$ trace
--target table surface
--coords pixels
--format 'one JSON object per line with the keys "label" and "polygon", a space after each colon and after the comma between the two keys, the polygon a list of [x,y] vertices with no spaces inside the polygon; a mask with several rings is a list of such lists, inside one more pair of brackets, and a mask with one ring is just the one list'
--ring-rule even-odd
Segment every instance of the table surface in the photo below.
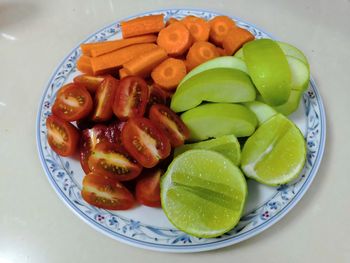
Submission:
{"label": "table surface", "polygon": [[[350,262],[349,160],[349,137],[350,131],[349,105],[350,91],[349,83],[350,39],[350,0],[329,1],[325,0],[263,1],[188,1],[95,1],[91,0],[63,1],[0,1],[0,161],[0,263],[45,262],[97,262],[101,259],[106,262],[146,260],[146,262],[163,262],[165,257],[168,263],[188,259],[192,262],[236,262],[253,262],[263,260],[269,262]],[[35,137],[35,121],[40,97],[51,74],[60,61],[77,43],[96,30],[117,20],[143,11],[173,7],[203,8],[234,15],[259,26],[283,41],[292,43],[305,52],[311,65],[311,71],[324,101],[327,115],[327,140],[325,153],[318,173],[311,187],[296,207],[277,224],[255,237],[241,243],[219,250],[196,254],[167,254],[135,248],[113,240],[90,227],[69,210],[52,189],[41,166],[37,153]]]}

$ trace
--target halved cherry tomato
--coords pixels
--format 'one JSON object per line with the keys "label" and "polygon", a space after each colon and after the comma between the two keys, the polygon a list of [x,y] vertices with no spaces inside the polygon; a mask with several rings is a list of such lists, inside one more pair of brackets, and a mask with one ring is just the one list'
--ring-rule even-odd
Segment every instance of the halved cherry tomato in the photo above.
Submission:
{"label": "halved cherry tomato", "polygon": [[83,86],[91,93],[95,93],[97,89],[104,79],[104,76],[92,76],[87,74],[83,74],[83,75],[76,76],[73,80],[74,82]]}
{"label": "halved cherry tomato", "polygon": [[58,117],[64,120],[69,121],[75,121],[83,118],[87,116],[92,110],[93,106],[93,102],[90,93],[85,89],[87,88],[77,84],[71,83],[66,85],[65,85],[58,91],[55,102],[52,108],[52,113]]}
{"label": "halved cherry tomato", "polygon": [[113,112],[118,118],[122,120],[126,120],[132,117],[141,117],[144,115],[148,99],[149,94],[148,87],[146,83],[142,78],[134,76],[130,76],[124,78],[120,81],[119,86],[115,94],[115,97],[113,105]]}
{"label": "halved cherry tomato", "polygon": [[149,120],[145,118],[130,118],[126,123],[122,131],[122,141],[123,145],[126,149],[143,167],[150,168],[154,167],[158,163],[160,159],[166,158],[170,153],[171,147],[168,139],[161,130],[160,130]]}
{"label": "halved cherry tomato", "polygon": [[167,103],[167,95],[162,89],[157,86],[157,84],[153,83],[152,85],[148,85],[149,91],[149,96],[148,105],[149,107],[155,104],[162,104],[166,105]]}
{"label": "halved cherry tomato", "polygon": [[126,122],[120,121],[114,121],[114,122],[107,126],[107,128],[105,134],[106,137],[109,142],[119,145],[122,145],[121,137],[121,133],[124,126]]}
{"label": "halved cherry tomato", "polygon": [[114,98],[115,91],[117,90],[118,86],[118,80],[110,76],[106,76],[105,78],[98,88],[96,92],[95,98],[94,105],[95,108],[92,116],[92,120],[97,122],[101,122],[106,121],[112,118],[113,115],[112,106]]}
{"label": "halved cherry tomato", "polygon": [[134,206],[135,202],[134,198],[130,191],[115,179],[104,176],[93,172],[86,175],[83,180],[82,196],[85,201],[94,206],[105,209],[114,210],[126,210],[131,208]]}
{"label": "halved cherry tomato", "polygon": [[58,154],[62,156],[70,156],[74,154],[76,150],[79,138],[79,131],[72,124],[53,115],[47,117],[46,123],[47,131],[47,136],[48,142],[51,148]]}
{"label": "halved cherry tomato", "polygon": [[135,196],[137,201],[142,204],[147,206],[154,207],[161,207],[160,192],[160,178],[162,174],[162,172],[159,168],[154,170],[150,170],[141,175],[141,176],[138,180],[136,185]]}
{"label": "halved cherry tomato", "polygon": [[98,143],[92,151],[90,156],[88,162],[89,167],[92,172],[96,172],[104,176],[114,178],[120,181],[127,181],[132,179],[136,177],[140,174],[142,170],[142,166],[141,166],[127,154],[127,152],[121,147],[106,141]]}
{"label": "halved cherry tomato", "polygon": [[169,139],[172,146],[175,147],[182,145],[186,139],[188,139],[190,134],[189,130],[183,122],[172,110],[165,106],[160,104],[152,106],[150,110],[149,116],[151,120],[156,126],[164,132]]}

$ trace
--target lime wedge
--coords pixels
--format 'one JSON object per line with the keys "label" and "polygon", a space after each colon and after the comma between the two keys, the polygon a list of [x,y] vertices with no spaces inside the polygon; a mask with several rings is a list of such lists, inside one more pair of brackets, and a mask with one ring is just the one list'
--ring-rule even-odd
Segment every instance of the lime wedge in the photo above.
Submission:
{"label": "lime wedge", "polygon": [[261,183],[273,186],[287,183],[298,177],[298,176],[304,165],[306,157],[306,147],[304,138],[299,129],[288,119],[281,114],[277,114],[262,124],[246,142],[242,150],[241,163],[241,167],[246,176],[256,180]]}
{"label": "lime wedge", "polygon": [[186,151],[194,149],[200,149],[211,150],[220,153],[233,162],[233,164],[238,165],[240,161],[240,145],[237,139],[234,135],[226,135],[216,138],[196,143],[182,145],[182,146],[175,148],[174,155],[175,157]]}
{"label": "lime wedge", "polygon": [[169,220],[179,229],[191,235],[204,238],[216,237],[230,230],[239,222],[245,203],[247,192],[247,185],[244,177],[241,171],[229,160],[222,155],[213,151],[203,150],[189,150],[175,158],[162,178],[161,183],[161,199],[162,207]]}

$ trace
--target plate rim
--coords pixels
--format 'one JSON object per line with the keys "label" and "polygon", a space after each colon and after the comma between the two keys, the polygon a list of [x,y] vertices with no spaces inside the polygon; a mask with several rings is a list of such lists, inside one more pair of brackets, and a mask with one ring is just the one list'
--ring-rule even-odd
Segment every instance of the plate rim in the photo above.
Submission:
{"label": "plate rim", "polygon": [[124,20],[152,13],[172,11],[183,11],[204,12],[219,15],[226,15],[249,25],[265,33],[273,39],[277,39],[274,36],[259,27],[236,16],[230,15],[214,10],[191,8],[165,8],[163,9],[151,10],[140,13],[116,20],[108,25],[101,28],[86,37],[75,46],[68,53],[55,68],[48,81],[41,95],[36,118],[36,143],[40,161],[43,169],[48,180],[58,196],[64,203],[71,210],[82,220],[99,232],[111,238],[135,247],[157,251],[179,253],[186,253],[206,251],[217,249],[232,245],[248,239],[258,234],[272,226],[284,217],[301,199],[309,188],[317,173],[324,154],[326,139],[326,115],[324,105],[320,93],[314,80],[311,75],[309,83],[312,87],[318,103],[320,112],[321,132],[318,155],[312,168],[302,187],[286,206],[285,206],[271,219],[266,221],[252,230],[230,239],[221,240],[215,243],[209,243],[195,244],[188,246],[183,245],[179,246],[152,243],[145,241],[136,240],[129,237],[114,233],[107,229],[103,229],[96,225],[95,221],[88,217],[75,207],[70,204],[70,200],[64,195],[51,176],[46,166],[45,159],[41,150],[40,123],[42,108],[47,90],[59,70],[65,62],[80,45],[104,30]]}

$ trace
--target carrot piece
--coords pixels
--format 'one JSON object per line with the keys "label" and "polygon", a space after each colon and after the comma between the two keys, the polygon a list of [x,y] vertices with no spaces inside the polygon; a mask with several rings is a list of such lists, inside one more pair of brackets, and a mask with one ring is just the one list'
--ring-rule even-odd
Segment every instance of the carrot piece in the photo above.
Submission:
{"label": "carrot piece", "polygon": [[195,67],[209,60],[219,56],[219,54],[216,47],[212,44],[208,42],[202,41],[198,41],[193,44],[188,53],[186,58],[187,62],[188,69],[191,70]]}
{"label": "carrot piece", "polygon": [[99,85],[101,84],[105,77],[103,76],[93,76],[86,74],[82,74],[84,75],[79,75],[74,78],[73,81],[75,83],[79,84],[83,86],[91,93],[95,93]]}
{"label": "carrot piece", "polygon": [[217,16],[215,17],[209,21],[210,27],[210,41],[214,43],[216,45],[221,46],[223,41],[225,37],[231,29],[236,27],[236,25],[234,21],[230,18],[226,16]]}
{"label": "carrot piece", "polygon": [[156,42],[157,37],[152,34],[148,34],[150,35],[139,36],[126,39],[122,39],[111,41],[92,43],[83,44],[80,46],[82,50],[83,54],[93,57],[99,56],[131,45],[145,43],[149,43]]}
{"label": "carrot piece", "polygon": [[178,22],[176,22],[163,29],[159,32],[157,40],[157,44],[161,47],[165,49],[165,50],[169,55],[178,56],[182,55],[183,54],[188,50],[192,43],[192,40],[191,35],[189,31],[182,23]]}
{"label": "carrot piece", "polygon": [[170,17],[166,23],[166,26],[170,26],[168,25],[172,24],[176,22],[179,22],[179,20],[175,18],[171,17],[171,19]]}
{"label": "carrot piece", "polygon": [[158,47],[156,48],[151,50],[143,53],[136,56],[131,60],[122,65],[126,71],[130,75],[144,77],[145,77],[150,74],[153,68],[163,61],[167,58],[167,54],[164,49]]}
{"label": "carrot piece", "polygon": [[247,30],[239,27],[234,27],[236,28],[231,29],[228,34],[225,38],[223,42],[223,46],[227,55],[232,55],[241,47],[247,42],[255,39],[254,35]]}
{"label": "carrot piece", "polygon": [[78,70],[84,73],[91,74],[93,73],[91,63],[91,58],[87,56],[83,55],[77,60],[76,66]]}
{"label": "carrot piece", "polygon": [[227,55],[225,50],[224,49],[220,47],[216,47],[216,49],[218,52],[219,56],[226,56]]}
{"label": "carrot piece", "polygon": [[120,68],[122,69],[119,69],[119,78],[122,79],[128,76],[129,76],[129,75],[128,71],[124,68]]}
{"label": "carrot piece", "polygon": [[146,43],[144,44],[138,44],[123,48],[103,55],[97,57],[91,58],[91,63],[93,75],[99,75],[103,74],[108,73],[120,67],[125,63],[145,52],[158,48],[157,45],[150,43]]}
{"label": "carrot piece", "polygon": [[172,58],[168,58],[161,63],[152,70],[151,76],[155,83],[159,85],[165,89],[173,89],[177,87],[177,86],[185,76],[187,72],[185,62],[184,64],[183,60]]}
{"label": "carrot piece", "polygon": [[157,33],[162,29],[163,29],[165,25],[164,22],[164,15],[162,14],[160,15],[153,15],[145,16],[121,22],[121,26],[122,34],[123,38],[128,38],[130,37],[143,35],[153,33]]}
{"label": "carrot piece", "polygon": [[190,32],[192,37],[194,41],[207,41],[209,37],[210,26],[208,22],[202,18],[197,17],[193,16],[186,16],[185,18],[181,20],[181,24],[182,22]]}

